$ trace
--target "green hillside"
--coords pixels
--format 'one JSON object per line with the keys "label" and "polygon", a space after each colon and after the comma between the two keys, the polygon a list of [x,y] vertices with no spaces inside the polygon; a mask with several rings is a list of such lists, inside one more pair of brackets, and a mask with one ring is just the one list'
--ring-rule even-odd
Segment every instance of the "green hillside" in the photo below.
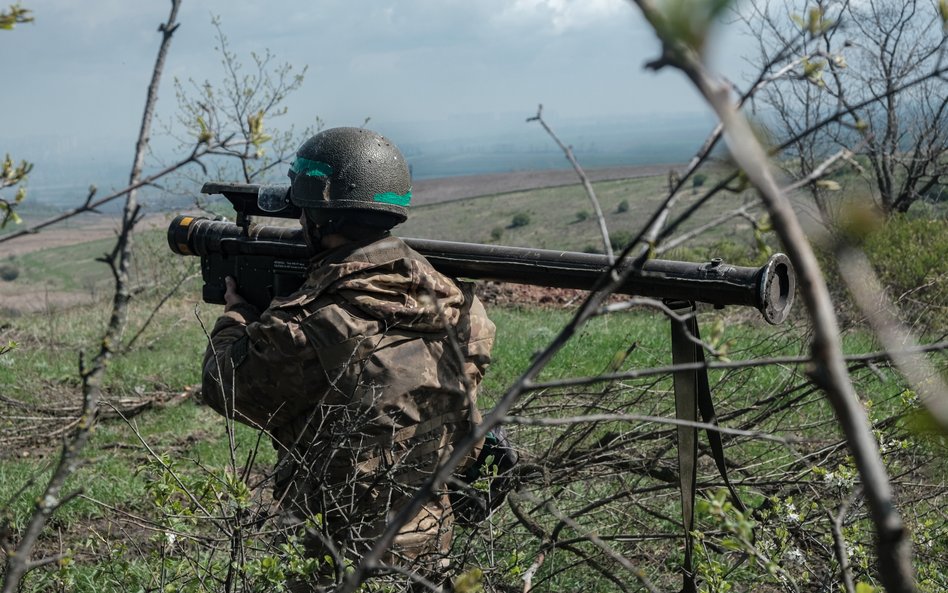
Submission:
{"label": "green hillside", "polygon": [[[576,185],[501,194],[424,206],[413,209],[409,221],[399,227],[398,232],[405,236],[447,240],[578,251],[602,251],[602,240],[592,204],[578,180]],[[610,234],[620,240],[627,240],[640,231],[667,194],[667,179],[663,176],[600,182],[593,185]],[[702,208],[703,219],[695,219],[682,227],[686,231],[723,212],[740,206],[740,199],[727,194]],[[696,199],[689,190],[682,194],[672,214],[680,213]],[[700,243],[714,242],[728,231],[721,227],[701,239]],[[517,225],[514,220],[518,214],[527,216],[527,224]],[[746,221],[735,225],[740,228],[750,228]]]}

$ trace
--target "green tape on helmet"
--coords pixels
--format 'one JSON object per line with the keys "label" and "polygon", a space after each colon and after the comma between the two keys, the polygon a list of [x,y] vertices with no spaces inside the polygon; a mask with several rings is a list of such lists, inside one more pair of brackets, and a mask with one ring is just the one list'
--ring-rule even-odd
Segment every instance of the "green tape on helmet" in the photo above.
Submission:
{"label": "green tape on helmet", "polygon": [[332,175],[334,169],[328,163],[307,159],[303,157],[297,157],[291,168],[293,172],[299,175],[303,175],[313,177],[328,177]]}
{"label": "green tape on helmet", "polygon": [[388,215],[391,226],[407,219],[408,206],[411,200],[411,178],[409,168],[398,148],[384,137],[363,128],[341,127],[324,130],[305,141],[298,150],[289,173],[292,182],[291,203],[300,207],[344,211],[352,210],[364,215],[371,212]]}
{"label": "green tape on helmet", "polygon": [[373,201],[383,203],[407,207],[410,203],[412,193],[410,188],[405,194],[401,195],[391,192],[376,194],[373,197]]}

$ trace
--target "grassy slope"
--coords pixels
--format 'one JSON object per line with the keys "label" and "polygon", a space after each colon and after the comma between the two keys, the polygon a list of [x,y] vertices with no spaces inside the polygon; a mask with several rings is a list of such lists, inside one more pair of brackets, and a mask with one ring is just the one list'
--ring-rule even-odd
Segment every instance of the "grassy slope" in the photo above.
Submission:
{"label": "grassy slope", "polygon": [[[77,591],[120,591],[129,579],[148,585],[155,577],[154,540],[164,532],[130,527],[128,517],[141,517],[133,523],[169,522],[167,506],[156,505],[163,482],[154,459],[139,443],[139,435],[189,483],[200,483],[209,476],[221,476],[230,463],[224,421],[208,409],[187,400],[178,406],[144,412],[127,423],[113,418],[102,422],[84,456],[86,463],[71,481],[69,489],[82,489],[85,496],[58,512],[53,525],[81,561],[75,567],[33,575],[35,591],[68,581]],[[592,320],[557,356],[541,376],[541,380],[597,374],[606,370],[640,369],[669,363],[668,323],[654,313],[640,312]],[[185,300],[163,311],[158,322],[134,353],[119,358],[109,377],[110,398],[158,390],[177,392],[199,381],[199,362],[205,340],[190,308],[196,303]],[[18,320],[13,331],[21,346],[0,364],[0,392],[28,400],[32,394],[59,394],[75,403],[75,350],[92,346],[94,330],[102,321],[98,313],[76,311],[58,321],[82,334],[51,348],[38,346],[44,318]],[[489,407],[569,319],[569,312],[494,308],[490,313],[499,330],[492,365],[481,394],[481,408]],[[551,390],[528,397],[515,412],[538,417],[580,414],[587,406],[609,406],[628,397],[627,413],[671,415],[668,377],[655,381],[630,381],[618,391],[604,385],[578,390]],[[764,326],[728,323],[726,313],[707,310],[700,321],[719,345],[731,341],[735,359],[797,353],[801,347],[796,332],[782,334]],[[19,488],[33,478],[42,483],[44,469],[56,454],[55,448],[30,448],[0,459],[0,504],[13,500],[5,513],[14,529],[21,527],[39,487],[36,483],[15,497]],[[776,394],[799,377],[800,369],[780,365],[728,377],[731,386],[716,384],[725,374],[712,372],[719,414],[727,415]],[[817,394],[780,413],[777,432],[813,440],[814,445],[833,442],[831,412]],[[755,460],[752,477],[781,471],[797,457],[784,448],[752,440],[729,448],[732,459]],[[89,564],[89,555],[114,554],[118,546],[138,547],[112,588],[101,581],[110,564]],[[559,503],[564,509],[618,487],[609,476],[593,474]],[[878,402],[877,414],[890,407],[900,389],[895,383],[880,384],[871,373],[860,376],[861,396]],[[560,429],[519,428],[518,443],[534,453],[541,452]],[[238,464],[259,448],[258,434],[240,426],[235,437]],[[578,586],[569,573],[545,576],[555,591]],[[652,497],[651,502],[675,515],[673,488]],[[273,463],[273,452],[265,442],[257,455],[257,467],[263,472]],[[846,338],[851,350],[860,351],[873,347],[860,332]],[[603,424],[585,438],[597,438],[622,425]],[[742,490],[754,504],[762,503],[761,491],[752,486]],[[529,554],[533,545],[520,537],[519,553]],[[501,550],[513,543],[500,535],[494,544]],[[202,316],[209,320],[218,309],[204,306]],[[117,521],[126,532],[120,533],[107,521]],[[82,577],[92,581],[86,587],[74,580]],[[640,445],[646,453],[654,446],[645,441]],[[713,479],[713,471],[706,467],[704,479]],[[641,522],[638,529],[656,529]],[[612,530],[610,519],[601,529]]]}
{"label": "grassy slope", "polygon": [[[399,228],[399,233],[405,236],[472,242],[579,251],[602,248],[598,224],[593,217],[593,209],[582,187],[576,185],[523,192],[516,192],[420,207],[413,210],[410,220]],[[667,181],[663,176],[596,183],[594,188],[610,233],[638,233],[665,195]],[[737,198],[726,196],[712,202],[703,211],[707,217],[739,206]],[[530,224],[515,228],[511,226],[514,215],[521,212],[530,215]],[[674,212],[681,212],[694,198],[686,191]],[[724,231],[720,229],[710,234],[707,241],[721,237]],[[627,201],[629,209],[618,213],[618,204]],[[579,221],[578,212],[585,212],[589,217]],[[500,230],[500,238],[491,237],[496,228]],[[699,225],[698,221],[685,226],[684,230]]]}

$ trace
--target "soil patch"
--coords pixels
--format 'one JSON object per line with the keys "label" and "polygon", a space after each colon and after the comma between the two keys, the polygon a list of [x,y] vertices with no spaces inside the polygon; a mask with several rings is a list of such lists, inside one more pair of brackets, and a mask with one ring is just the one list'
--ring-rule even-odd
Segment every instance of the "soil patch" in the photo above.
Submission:
{"label": "soil patch", "polygon": [[[574,289],[537,286],[489,281],[477,282],[476,291],[479,299],[487,306],[509,306],[514,307],[523,305],[553,309],[573,309],[579,306],[589,295],[589,291]],[[612,294],[606,302],[621,302],[628,299],[622,295]]]}

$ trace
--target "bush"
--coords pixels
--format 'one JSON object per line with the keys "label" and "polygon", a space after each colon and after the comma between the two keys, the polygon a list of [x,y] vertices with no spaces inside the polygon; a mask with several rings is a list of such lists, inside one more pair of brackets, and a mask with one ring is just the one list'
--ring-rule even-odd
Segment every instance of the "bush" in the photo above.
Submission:
{"label": "bush", "polygon": [[[948,220],[919,219],[908,215],[893,215],[882,227],[869,235],[861,246],[875,271],[889,298],[896,302],[903,320],[923,331],[929,330],[939,332],[948,329],[948,260]],[[817,255],[841,317],[847,320],[859,319],[863,316],[852,303],[848,289],[840,277],[835,257],[824,249],[818,249]]]}
{"label": "bush", "polygon": [[504,229],[501,227],[494,227],[490,233],[490,237],[492,241],[496,241],[500,240],[503,235]]}
{"label": "bush", "polygon": [[589,217],[590,216],[589,212],[585,210],[581,210],[576,213],[576,222],[581,222],[586,221]]}
{"label": "bush", "polygon": [[692,186],[693,192],[697,192],[698,189],[703,186],[707,180],[707,175],[702,173],[698,173],[693,176],[692,181]]}
{"label": "bush", "polygon": [[529,225],[531,221],[530,214],[523,212],[517,212],[513,217],[511,224],[511,228],[515,228],[522,227]]}
{"label": "bush", "polygon": [[623,213],[628,211],[629,209],[629,204],[628,200],[624,199],[618,204],[616,211],[618,213]]}
{"label": "bush", "polygon": [[625,247],[634,237],[629,231],[619,230],[621,231],[616,231],[610,234],[610,245],[614,251],[619,251],[625,248]]}
{"label": "bush", "polygon": [[12,281],[16,279],[19,275],[20,271],[18,267],[12,264],[0,264],[0,278],[4,281]]}

